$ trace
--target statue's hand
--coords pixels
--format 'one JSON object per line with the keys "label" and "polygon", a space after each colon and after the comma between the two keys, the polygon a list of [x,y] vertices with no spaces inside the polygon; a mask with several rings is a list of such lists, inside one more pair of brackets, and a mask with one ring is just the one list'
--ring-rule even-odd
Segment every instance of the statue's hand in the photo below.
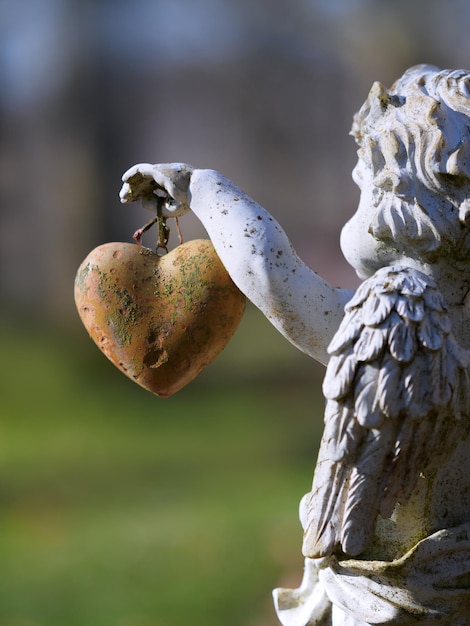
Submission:
{"label": "statue's hand", "polygon": [[155,212],[161,211],[161,215],[166,218],[171,217],[178,217],[189,211],[189,203],[188,190],[193,167],[180,163],[154,165],[145,163],[141,163],[133,166],[125,172],[122,178],[123,184],[120,193],[121,202],[128,203],[140,200],[145,208]]}

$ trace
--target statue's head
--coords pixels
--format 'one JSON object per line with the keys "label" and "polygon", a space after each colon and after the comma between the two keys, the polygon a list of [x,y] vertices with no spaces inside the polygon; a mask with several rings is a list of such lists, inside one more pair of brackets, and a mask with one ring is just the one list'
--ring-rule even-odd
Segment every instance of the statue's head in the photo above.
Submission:
{"label": "statue's head", "polygon": [[[352,133],[359,146],[358,154],[359,160],[353,176],[363,192],[357,215],[346,225],[342,237],[342,245],[346,255],[361,276],[365,277],[380,266],[405,256],[416,258],[427,263],[436,262],[445,255],[457,261],[470,261],[470,72],[463,70],[440,70],[434,66],[423,65],[410,68],[388,91],[379,83],[374,84],[365,103],[354,118]],[[357,231],[356,216],[371,238],[363,250],[373,258],[358,261],[346,250],[352,246],[346,240],[353,230]]]}

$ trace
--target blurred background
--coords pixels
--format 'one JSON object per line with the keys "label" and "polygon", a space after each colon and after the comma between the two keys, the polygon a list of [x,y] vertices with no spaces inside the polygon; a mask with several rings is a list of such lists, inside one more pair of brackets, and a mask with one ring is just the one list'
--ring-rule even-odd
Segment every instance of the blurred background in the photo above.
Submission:
{"label": "blurred background", "polygon": [[[424,0],[179,0],[4,0],[0,1],[0,199],[1,396],[0,455],[0,626],[273,626],[277,624],[269,593],[274,586],[298,586],[302,575],[301,532],[297,517],[298,500],[309,489],[322,421],[321,368],[290,346],[251,305],[234,338],[219,359],[188,387],[168,400],[157,399],[128,381],[102,356],[83,330],[73,304],[73,278],[80,263],[94,246],[110,240],[130,241],[132,233],[150,217],[140,207],[118,203],[121,173],[136,162],[180,161],[220,170],[271,212],[284,226],[300,256],[332,283],[350,288],[358,282],[339,252],[339,229],[353,212],[359,197],[350,175],[355,162],[355,146],[348,134],[352,119],[376,79],[388,86],[409,66],[425,62],[444,67],[470,67],[469,4],[463,0],[432,3]],[[185,239],[205,235],[195,218],[183,218]]]}

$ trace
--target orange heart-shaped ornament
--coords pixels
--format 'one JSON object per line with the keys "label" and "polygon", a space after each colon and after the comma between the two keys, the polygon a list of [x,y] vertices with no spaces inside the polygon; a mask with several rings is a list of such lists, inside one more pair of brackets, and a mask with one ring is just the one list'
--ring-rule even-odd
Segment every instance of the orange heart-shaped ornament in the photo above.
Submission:
{"label": "orange heart-shaped ornament", "polygon": [[237,328],[244,312],[246,299],[230,278],[209,240],[193,240],[176,247],[162,257],[148,249],[134,244],[113,242],[96,247],[81,264],[75,280],[75,302],[82,321],[91,337],[107,357],[124,373],[138,384],[161,397],[168,397],[194,379],[224,348]]}

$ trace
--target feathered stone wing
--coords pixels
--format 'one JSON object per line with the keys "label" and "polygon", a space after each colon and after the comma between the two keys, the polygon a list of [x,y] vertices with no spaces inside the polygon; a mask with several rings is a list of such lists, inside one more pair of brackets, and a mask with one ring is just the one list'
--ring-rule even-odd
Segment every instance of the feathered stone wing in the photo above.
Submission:
{"label": "feathered stone wing", "polygon": [[433,461],[446,454],[467,431],[469,410],[468,353],[458,345],[453,335],[445,303],[433,280],[417,270],[396,266],[382,269],[362,284],[346,307],[343,321],[329,348],[331,358],[327,368],[323,389],[326,398],[325,425],[311,492],[307,498],[307,520],[304,539],[304,555],[311,557],[326,556],[338,548],[353,557],[363,552],[372,539],[378,514],[385,518],[391,515],[397,502],[405,503],[414,489],[420,472]]}

